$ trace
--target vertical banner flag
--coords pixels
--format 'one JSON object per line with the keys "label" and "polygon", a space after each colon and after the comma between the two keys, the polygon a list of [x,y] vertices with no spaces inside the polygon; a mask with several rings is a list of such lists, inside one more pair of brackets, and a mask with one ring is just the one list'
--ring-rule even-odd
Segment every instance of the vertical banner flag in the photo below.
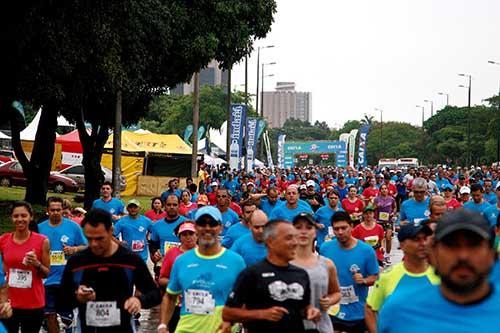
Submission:
{"label": "vertical banner flag", "polygon": [[243,127],[245,123],[246,119],[246,106],[243,104],[231,104],[230,123],[230,158],[229,163],[231,170],[235,169],[239,169],[241,164],[240,161],[242,155],[243,141]]}
{"label": "vertical banner flag", "polygon": [[279,168],[285,168],[284,149],[286,134],[280,134],[278,137],[277,156],[277,163]]}
{"label": "vertical banner flag", "polygon": [[270,144],[267,130],[264,134],[264,140],[266,148],[267,157],[268,161],[268,166],[269,168],[273,168],[274,166],[271,153]]}
{"label": "vertical banner flag", "polygon": [[245,134],[246,136],[246,148],[247,172],[253,170],[255,157],[255,153],[257,148],[257,140],[258,120],[257,118],[249,117],[246,122]]}
{"label": "vertical banner flag", "polygon": [[206,154],[210,156],[211,154],[211,150],[210,133],[210,128],[208,125],[207,128],[205,139],[205,146]]}
{"label": "vertical banner flag", "polygon": [[198,140],[201,140],[204,133],[205,133],[205,129],[204,126],[200,126],[198,130],[198,134],[197,136]]}
{"label": "vertical banner flag", "polygon": [[360,135],[358,153],[358,167],[361,168],[365,168],[367,165],[366,155],[367,139],[368,134],[370,127],[369,123],[365,125],[360,128]]}
{"label": "vertical banner flag", "polygon": [[358,129],[353,129],[349,134],[349,142],[348,153],[349,159],[348,157],[349,163],[349,167],[350,165],[353,169],[354,168],[354,164],[355,146],[356,138],[358,131]]}
{"label": "vertical banner flag", "polygon": [[264,130],[266,125],[266,121],[262,119],[258,119],[257,128],[257,132],[256,141],[258,142]]}
{"label": "vertical banner flag", "polygon": [[[189,140],[193,132],[193,124],[192,126],[191,124],[187,126],[184,132],[184,142],[188,143],[189,145]],[[198,139],[200,139],[199,137]]]}

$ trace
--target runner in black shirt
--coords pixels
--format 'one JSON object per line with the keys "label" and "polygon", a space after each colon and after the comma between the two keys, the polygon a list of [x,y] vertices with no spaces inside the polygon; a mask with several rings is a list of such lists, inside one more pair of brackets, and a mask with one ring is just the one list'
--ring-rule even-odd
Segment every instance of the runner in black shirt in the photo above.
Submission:
{"label": "runner in black shirt", "polygon": [[248,333],[283,332],[293,333],[304,332],[303,319],[319,321],[321,314],[319,310],[310,305],[310,293],[309,278],[305,270],[289,264],[296,254],[297,244],[297,232],[291,223],[283,221],[271,221],[265,226],[264,237],[269,254],[265,260],[247,268],[241,272],[223,310],[223,320],[243,323]]}
{"label": "runner in black shirt", "polygon": [[[156,285],[143,260],[134,253],[112,241],[112,219],[110,214],[100,209],[96,209],[88,212],[82,223],[83,228],[89,244],[87,249],[70,257],[64,271],[58,301],[58,307],[69,311],[78,306],[79,312],[81,332],[110,333],[135,332],[132,315],[139,313],[142,308],[148,308],[160,304],[161,300],[160,292]],[[140,296],[134,297],[134,286],[141,292]]]}

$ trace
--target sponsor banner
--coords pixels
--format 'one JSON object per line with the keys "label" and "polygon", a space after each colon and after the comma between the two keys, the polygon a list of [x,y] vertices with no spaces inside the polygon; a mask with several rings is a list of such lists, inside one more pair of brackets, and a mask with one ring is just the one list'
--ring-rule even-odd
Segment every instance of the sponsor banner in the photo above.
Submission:
{"label": "sponsor banner", "polygon": [[204,133],[205,133],[205,129],[204,126],[201,126],[200,128],[199,126],[197,139],[200,140],[201,140]]}
{"label": "sponsor banner", "polygon": [[368,134],[370,129],[370,124],[365,124],[367,125],[362,126],[360,130],[360,135],[358,153],[358,168],[365,168],[367,165],[366,153],[367,141]]}
{"label": "sponsor banner", "polygon": [[288,142],[284,143],[284,167],[286,168],[294,166],[295,155],[302,154],[320,154],[325,153],[327,154],[334,153],[336,158],[335,160],[336,166],[341,167],[347,167],[347,146],[345,142],[341,141],[314,141],[312,142]]}
{"label": "sponsor banner", "polygon": [[[187,126],[184,132],[184,137],[183,135],[184,142],[185,142],[189,144],[190,142],[190,138],[193,132],[193,124],[192,126],[191,124]],[[198,140],[200,139],[198,136]]]}
{"label": "sponsor banner", "polygon": [[257,147],[257,140],[258,120],[257,118],[249,117],[246,122],[245,132],[246,138],[246,152],[247,168],[247,172],[253,170],[255,158],[255,155]]}
{"label": "sponsor banner", "polygon": [[246,106],[243,104],[232,104],[231,108],[229,128],[230,132],[230,158],[229,163],[231,170],[235,169],[239,170],[241,165],[240,161],[242,156],[243,138],[243,128],[246,121]]}
{"label": "sponsor banner", "polygon": [[280,134],[278,137],[277,155],[277,159],[278,167],[280,168],[284,168],[285,166],[285,159],[284,148],[286,136],[286,134]]}
{"label": "sponsor banner", "polygon": [[258,142],[266,126],[266,121],[262,119],[258,119],[257,128],[257,132],[256,141]]}
{"label": "sponsor banner", "polygon": [[353,129],[349,134],[349,141],[348,154],[349,166],[353,168],[354,168],[354,161],[355,149],[356,137],[358,133],[358,129]]}
{"label": "sponsor banner", "polygon": [[267,130],[264,134],[265,146],[267,155],[268,165],[269,168],[274,168],[274,165],[271,152],[269,139]]}

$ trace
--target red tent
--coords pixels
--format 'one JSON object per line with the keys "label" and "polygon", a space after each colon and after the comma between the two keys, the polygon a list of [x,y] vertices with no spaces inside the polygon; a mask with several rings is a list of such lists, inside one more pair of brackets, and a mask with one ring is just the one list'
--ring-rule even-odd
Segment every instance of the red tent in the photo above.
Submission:
{"label": "red tent", "polygon": [[68,167],[68,166],[81,163],[82,157],[82,152],[83,152],[79,136],[78,130],[74,130],[66,134],[60,136],[56,138],[56,143],[61,145],[62,156],[62,160],[61,167],[64,168]]}

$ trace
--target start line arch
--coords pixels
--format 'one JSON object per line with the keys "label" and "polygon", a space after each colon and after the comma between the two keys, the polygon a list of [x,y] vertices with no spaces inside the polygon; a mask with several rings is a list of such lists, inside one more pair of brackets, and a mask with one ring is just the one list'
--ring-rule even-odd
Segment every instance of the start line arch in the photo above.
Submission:
{"label": "start line arch", "polygon": [[294,156],[297,154],[311,154],[334,153],[335,155],[336,167],[347,167],[347,149],[345,141],[310,141],[308,142],[285,142],[284,147],[284,168],[290,168],[294,166]]}

